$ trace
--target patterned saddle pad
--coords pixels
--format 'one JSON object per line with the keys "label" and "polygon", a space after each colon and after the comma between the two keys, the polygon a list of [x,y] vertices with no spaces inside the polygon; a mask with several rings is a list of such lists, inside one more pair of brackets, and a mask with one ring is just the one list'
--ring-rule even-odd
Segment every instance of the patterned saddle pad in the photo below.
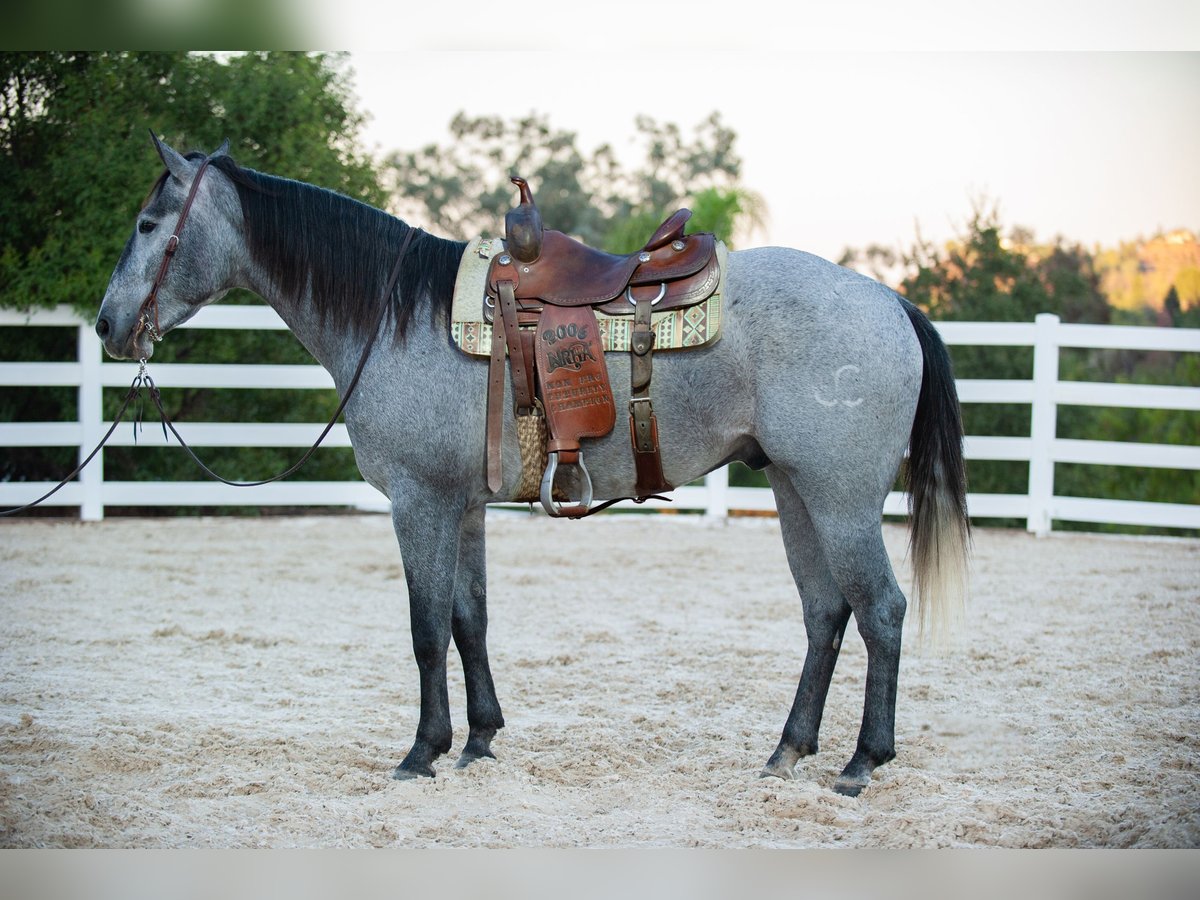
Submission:
{"label": "patterned saddle pad", "polygon": [[[460,262],[453,301],[451,320],[451,335],[457,347],[468,355],[486,357],[491,354],[492,326],[485,318],[486,281],[491,258],[504,250],[504,240],[497,238],[477,238],[468,243]],[[657,334],[653,352],[691,349],[715,342],[719,335],[728,248],[718,240],[717,251],[721,274],[717,290],[706,300],[691,307],[652,314],[652,326]],[[605,351],[629,351],[633,316],[609,316],[598,312],[597,319]]]}

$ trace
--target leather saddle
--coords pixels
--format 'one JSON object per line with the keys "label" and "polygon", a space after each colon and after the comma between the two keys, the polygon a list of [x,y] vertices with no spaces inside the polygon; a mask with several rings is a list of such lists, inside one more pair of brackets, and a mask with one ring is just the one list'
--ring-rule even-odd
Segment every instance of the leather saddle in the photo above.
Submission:
{"label": "leather saddle", "polygon": [[[591,481],[584,464],[580,439],[607,435],[615,425],[615,408],[596,311],[611,316],[632,316],[630,428],[637,479],[637,502],[673,488],[663,477],[656,424],[649,393],[654,337],[651,313],[695,305],[714,294],[720,275],[713,234],[683,234],[692,212],[681,208],[659,226],[639,252],[614,254],[593,248],[557,231],[545,229],[527,181],[514,177],[521,199],[505,218],[505,251],[491,260],[485,316],[494,325],[488,407],[488,489],[498,491],[502,483],[501,448],[504,357],[508,356],[519,435],[544,419],[546,462],[537,497],[550,515],[577,518],[604,507],[591,508]],[[568,465],[577,468],[580,499],[569,506],[558,504],[557,472]]]}

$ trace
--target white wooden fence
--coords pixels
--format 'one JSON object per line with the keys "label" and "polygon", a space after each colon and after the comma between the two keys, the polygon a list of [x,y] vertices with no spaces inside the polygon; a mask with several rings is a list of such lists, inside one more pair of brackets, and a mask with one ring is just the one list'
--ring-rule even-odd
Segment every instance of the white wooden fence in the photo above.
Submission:
{"label": "white wooden fence", "polygon": [[[938,323],[937,328],[948,344],[1034,347],[1032,380],[958,380],[959,396],[964,403],[1010,403],[1031,405],[1030,437],[967,436],[965,453],[969,459],[1023,461],[1029,464],[1028,492],[1020,495],[969,494],[968,505],[971,516],[1025,519],[1030,532],[1047,533],[1055,520],[1200,529],[1200,505],[1159,503],[1059,496],[1054,492],[1054,466],[1056,462],[1169,468],[1181,470],[1200,470],[1200,447],[1057,438],[1056,409],[1062,404],[1200,411],[1200,387],[1157,386],[1059,381],[1059,348],[1068,347],[1200,352],[1200,330],[1062,324],[1056,315],[1041,314],[1034,323]],[[102,388],[128,386],[137,370],[133,363],[106,362],[91,324],[63,306],[56,310],[25,313],[0,310],[0,326],[58,326],[77,330],[77,362],[0,363],[0,386],[76,386],[79,393],[78,422],[0,423],[0,446],[75,446],[82,460],[111,424],[102,420]],[[327,482],[289,481],[243,490],[212,482],[117,482],[104,480],[103,450],[75,481],[61,489],[47,504],[78,507],[83,520],[101,520],[106,506],[337,505],[385,511],[388,500],[362,481]],[[332,388],[332,378],[318,365],[250,365],[158,364],[152,370],[159,387],[259,388]],[[307,447],[325,424],[183,422],[178,427],[194,447],[235,446]],[[709,475],[703,486],[681,487],[674,492],[672,508],[702,509],[710,517],[723,518],[732,510],[774,510],[774,498],[768,489],[730,487],[725,469]],[[286,329],[283,321],[268,307],[207,307],[185,327],[216,329]],[[54,485],[46,483],[0,483],[0,508],[29,502]],[[164,445],[161,429],[145,427],[137,441],[144,446]],[[883,512],[902,515],[907,507],[904,494],[891,493]],[[350,446],[344,425],[337,425],[323,446]],[[133,445],[131,428],[120,427],[108,446]]]}

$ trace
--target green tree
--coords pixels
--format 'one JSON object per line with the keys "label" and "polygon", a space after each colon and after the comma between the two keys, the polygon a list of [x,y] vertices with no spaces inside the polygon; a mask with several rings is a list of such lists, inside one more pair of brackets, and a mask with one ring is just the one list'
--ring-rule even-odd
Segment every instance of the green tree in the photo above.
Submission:
{"label": "green tree", "polygon": [[[371,161],[357,148],[362,117],[352,103],[342,58],[333,54],[251,53],[224,58],[180,52],[0,53],[0,305],[21,308],[69,303],[85,314],[94,314],[144,195],[162,169],[150,145],[147,129],[154,128],[180,149],[214,150],[226,136],[232,140],[232,155],[244,165],[317,183],[379,206],[387,200]],[[183,420],[318,421],[329,416],[337,401],[330,393],[307,391],[262,392],[177,390],[164,393],[169,412]],[[160,346],[155,361],[311,363],[311,356],[288,334],[180,330]],[[177,449],[132,451],[118,448],[106,452],[106,477],[117,479],[195,478],[195,471]],[[53,421],[75,417],[73,392],[69,389],[0,390],[0,415],[9,420]],[[69,448],[6,448],[0,455],[0,479],[35,480],[56,478],[71,468],[73,453]],[[74,340],[61,329],[0,329],[0,359],[71,359]],[[296,451],[267,448],[218,452],[213,459],[236,477],[260,477],[283,467]],[[322,450],[302,475],[311,478],[354,477],[354,466],[346,450]],[[107,391],[105,412],[112,413],[122,391]],[[257,302],[244,292],[224,302]]]}
{"label": "green tree", "polygon": [[610,144],[587,156],[579,150],[575,133],[553,127],[544,115],[535,114],[510,122],[497,117],[471,118],[460,112],[450,123],[451,142],[393,154],[388,161],[391,186],[403,210],[447,235],[463,238],[496,231],[517,196],[508,176],[518,173],[530,181],[546,225],[615,252],[627,252],[641,245],[654,228],[680,204],[690,203],[694,214],[689,229],[711,231],[729,242],[738,226],[760,224],[764,207],[761,199],[738,183],[741,162],[734,149],[735,135],[715,113],[702,122],[688,140],[678,126],[641,116],[634,120],[645,160],[632,171],[621,164]]}
{"label": "green tree", "polygon": [[148,129],[160,129],[169,142],[182,148],[212,150],[226,137],[233,139],[232,153],[242,164],[315,182],[378,205],[385,201],[370,162],[355,149],[362,116],[351,107],[344,73],[336,56],[257,52],[224,60],[179,52],[125,53],[0,53],[0,307],[74,305],[81,310],[94,310],[129,232],[138,205],[162,166],[149,147]]}
{"label": "green tree", "polygon": [[1067,321],[1101,323],[1109,321],[1109,309],[1099,285],[1090,254],[1077,245],[1069,245],[1060,238],[1050,245],[1037,246],[1030,231],[1018,228],[1005,235],[996,210],[978,201],[963,233],[939,249],[920,239],[902,259],[908,270],[898,289],[937,319],[985,321],[1030,321],[1040,312],[1053,312]]}
{"label": "green tree", "polygon": [[[1005,231],[995,210],[978,203],[963,232],[941,248],[920,240],[898,259],[905,268],[897,288],[937,320],[1031,322],[1039,312],[1057,313],[1065,322],[1107,323],[1119,315],[1122,321],[1152,324],[1156,320],[1111,308],[1103,291],[1095,257],[1082,248],[1059,239],[1050,244],[1037,244],[1029,231],[1017,228]],[[1055,476],[1057,494],[1186,503],[1200,503],[1200,473],[1145,468],[1057,464]],[[1059,407],[1057,430],[1058,437],[1171,444],[1200,443],[1200,415],[1181,411]],[[1060,379],[1085,381],[1196,385],[1199,364],[1194,355],[1130,351],[1064,349],[1060,355]],[[957,345],[950,347],[957,378],[1030,379],[1032,372],[1032,349],[1023,347],[978,347]],[[1030,408],[1021,404],[964,404],[963,412],[966,434],[1027,437],[1030,427]],[[973,493],[1025,493],[1029,469],[1024,462],[969,460],[967,473]],[[879,272],[894,265],[897,260],[881,247],[869,247],[864,251],[847,249],[841,262]],[[1157,320],[1164,325],[1188,326],[1200,321],[1181,308],[1178,292],[1167,296]],[[1101,530],[1131,530],[1115,526]]]}

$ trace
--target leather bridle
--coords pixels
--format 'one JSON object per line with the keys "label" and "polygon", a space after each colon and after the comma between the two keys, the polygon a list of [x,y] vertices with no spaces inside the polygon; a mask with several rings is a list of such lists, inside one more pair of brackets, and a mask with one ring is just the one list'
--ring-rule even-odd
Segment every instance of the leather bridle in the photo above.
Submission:
{"label": "leather bridle", "polygon": [[134,344],[141,333],[146,332],[154,343],[162,341],[159,322],[158,293],[165,279],[171,262],[179,246],[181,233],[187,220],[204,174],[212,158],[206,156],[201,163],[194,177],[173,232],[167,242],[157,274],[148,295],[140,306],[133,336]]}
{"label": "leather bridle", "polygon": [[[16,508],[0,510],[0,517],[17,514],[37,506],[73,480],[98,453],[115,431],[131,403],[140,397],[142,387],[147,388],[161,418],[165,438],[167,428],[206,475],[225,484],[237,487],[250,487],[264,485],[290,476],[305,464],[319,447],[345,409],[359,382],[391,306],[390,298],[399,278],[408,249],[418,235],[422,233],[420,228],[410,226],[402,241],[397,257],[379,301],[379,313],[347,388],[329,421],[315,442],[298,461],[283,472],[266,479],[244,482],[227,479],[212,470],[200,460],[183,439],[163,407],[161,393],[146,369],[147,361],[144,357],[127,394],[108,430],[95,447],[79,465],[53,488],[34,501]],[[170,261],[178,247],[179,237],[196,193],[200,179],[208,164],[207,158],[198,171],[166,250],[155,281],[140,311],[141,315],[135,337],[146,329],[154,341],[161,341],[157,320],[157,292],[165,277]],[[134,435],[141,418],[140,405]]]}

